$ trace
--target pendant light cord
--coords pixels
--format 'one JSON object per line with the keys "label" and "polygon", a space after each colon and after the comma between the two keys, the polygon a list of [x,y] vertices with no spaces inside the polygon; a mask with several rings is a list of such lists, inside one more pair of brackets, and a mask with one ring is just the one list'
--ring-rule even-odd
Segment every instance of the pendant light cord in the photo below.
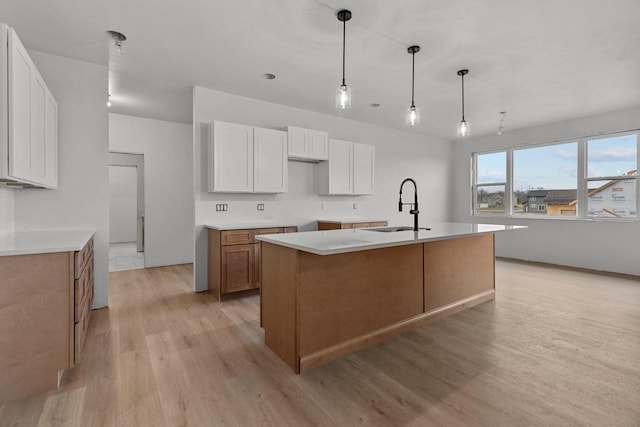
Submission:
{"label": "pendant light cord", "polygon": [[463,123],[465,120],[465,116],[464,109],[465,105],[464,100],[464,74],[462,74],[462,112],[462,119]]}
{"label": "pendant light cord", "polygon": [[345,86],[345,49],[346,29],[346,21],[347,20],[343,21],[343,65],[343,71],[342,86]]}
{"label": "pendant light cord", "polygon": [[415,52],[413,52],[412,55],[412,102],[411,107],[415,107],[414,100],[414,85],[415,79],[414,81],[415,71]]}

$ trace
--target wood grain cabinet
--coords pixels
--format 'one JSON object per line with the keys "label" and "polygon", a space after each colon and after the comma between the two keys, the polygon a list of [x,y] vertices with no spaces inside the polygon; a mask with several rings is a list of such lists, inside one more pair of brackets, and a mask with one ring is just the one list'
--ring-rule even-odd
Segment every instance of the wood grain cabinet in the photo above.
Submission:
{"label": "wood grain cabinet", "polygon": [[57,188],[57,123],[58,109],[56,101],[14,30],[5,24],[0,23],[0,181],[15,187],[34,187]]}
{"label": "wood grain cabinet", "polygon": [[80,251],[30,254],[0,257],[0,334],[2,341],[0,348],[0,403],[55,389],[57,388],[64,369],[71,368],[78,362],[87,332],[93,300],[94,266],[93,244],[92,238]]}
{"label": "wood grain cabinet", "polygon": [[318,230],[320,231],[324,230],[345,229],[362,228],[379,227],[383,227],[388,225],[388,221],[366,222],[356,222],[322,221],[318,221]]}
{"label": "wood grain cabinet", "polygon": [[208,289],[220,299],[226,295],[238,292],[260,288],[260,245],[255,236],[263,234],[271,234],[297,232],[297,227],[275,227],[273,228],[230,230],[222,230],[209,229],[208,236]]}

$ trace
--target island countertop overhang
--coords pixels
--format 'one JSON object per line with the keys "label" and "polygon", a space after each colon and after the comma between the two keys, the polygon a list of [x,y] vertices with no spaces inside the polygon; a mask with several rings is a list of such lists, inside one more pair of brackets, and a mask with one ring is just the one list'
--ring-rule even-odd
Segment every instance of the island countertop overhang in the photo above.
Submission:
{"label": "island countertop overhang", "polygon": [[420,243],[508,231],[529,228],[525,226],[492,224],[452,223],[447,222],[428,224],[430,230],[388,232],[377,232],[372,229],[353,229],[303,232],[278,235],[269,235],[257,236],[256,239],[265,242],[319,255],[329,255]]}

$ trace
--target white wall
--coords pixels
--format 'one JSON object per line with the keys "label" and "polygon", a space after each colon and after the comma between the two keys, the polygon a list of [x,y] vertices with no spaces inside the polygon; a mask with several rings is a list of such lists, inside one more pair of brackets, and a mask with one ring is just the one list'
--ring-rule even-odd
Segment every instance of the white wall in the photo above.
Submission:
{"label": "white wall", "polygon": [[30,55],[58,102],[59,125],[58,142],[58,188],[54,190],[34,189],[15,191],[15,231],[47,229],[68,229],[91,228],[96,229],[94,240],[95,273],[94,294],[94,308],[108,305],[108,158],[108,116],[106,108],[108,73],[107,67],[32,51]]}
{"label": "white wall", "polygon": [[[403,178],[412,177],[417,181],[421,206],[420,223],[427,226],[429,222],[446,221],[450,216],[450,206],[452,147],[450,142],[437,138],[341,118],[207,89],[196,87],[194,91],[194,167],[196,218],[195,278],[197,291],[208,289],[206,275],[207,239],[202,224],[216,222],[246,221],[272,218],[299,226],[303,230],[315,229],[317,219],[344,217],[373,217],[391,220],[392,224],[412,224],[412,217],[407,212],[397,213],[398,189]],[[261,127],[282,129],[289,125],[329,131],[331,137],[376,145],[376,167],[375,196],[318,196],[314,190],[313,164],[289,161],[289,189],[287,194],[269,195],[207,193],[207,128],[202,126],[215,120],[220,120]],[[215,204],[221,202],[229,203],[228,212],[215,212]],[[255,205],[259,202],[265,204],[265,211],[258,212]],[[412,198],[412,190],[405,189],[405,194]],[[397,120],[403,120],[403,113],[399,111]],[[428,119],[421,126],[428,127]],[[322,210],[322,203],[326,204],[326,210]],[[353,209],[353,203],[357,203],[357,209]]]}
{"label": "white wall", "polygon": [[15,215],[14,202],[14,192],[16,190],[0,187],[0,235],[10,233],[14,231],[14,219]]}
{"label": "white wall", "polygon": [[470,171],[469,162],[473,152],[519,146],[525,144],[548,142],[566,138],[574,138],[599,133],[640,128],[640,108],[618,112],[524,129],[505,132],[502,136],[492,135],[456,142],[454,150],[454,177],[455,193],[453,191],[454,221],[466,222],[501,223],[526,225],[530,227],[527,231],[499,234],[496,238],[496,254],[499,256],[628,274],[640,275],[640,222],[622,222],[586,219],[553,219],[545,218],[525,219],[471,217]]}
{"label": "white wall", "polygon": [[109,166],[109,225],[110,243],[137,242],[137,197],[138,193],[137,184],[137,174],[136,167],[128,166]]}
{"label": "white wall", "polygon": [[115,114],[109,114],[109,149],[113,151],[144,154],[145,183],[145,267],[151,267],[187,263],[193,262],[193,181],[192,126],[176,123]]}

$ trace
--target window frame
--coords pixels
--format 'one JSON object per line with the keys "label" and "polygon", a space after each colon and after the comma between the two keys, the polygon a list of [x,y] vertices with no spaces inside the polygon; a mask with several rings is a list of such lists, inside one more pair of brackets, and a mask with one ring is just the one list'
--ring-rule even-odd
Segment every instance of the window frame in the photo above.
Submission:
{"label": "window frame", "polygon": [[[471,152],[471,204],[470,209],[472,217],[502,217],[524,219],[551,219],[626,222],[640,222],[640,128],[622,131],[601,133],[573,138],[565,138],[547,142],[524,144],[512,147]],[[577,173],[577,204],[575,216],[550,215],[540,216],[513,212],[513,153],[518,150],[566,144],[577,143],[577,157],[576,161]],[[626,175],[607,177],[588,177],[587,168],[588,164],[587,151],[588,141],[618,137],[628,135],[636,135],[636,174],[630,176]],[[588,191],[589,181],[631,179],[635,179],[636,195],[636,217],[597,217],[588,215]],[[506,153],[506,182],[482,183],[477,183],[477,156],[497,153]],[[481,213],[477,211],[477,197],[478,187],[504,184],[505,188],[504,204],[505,208],[504,213]]]}

